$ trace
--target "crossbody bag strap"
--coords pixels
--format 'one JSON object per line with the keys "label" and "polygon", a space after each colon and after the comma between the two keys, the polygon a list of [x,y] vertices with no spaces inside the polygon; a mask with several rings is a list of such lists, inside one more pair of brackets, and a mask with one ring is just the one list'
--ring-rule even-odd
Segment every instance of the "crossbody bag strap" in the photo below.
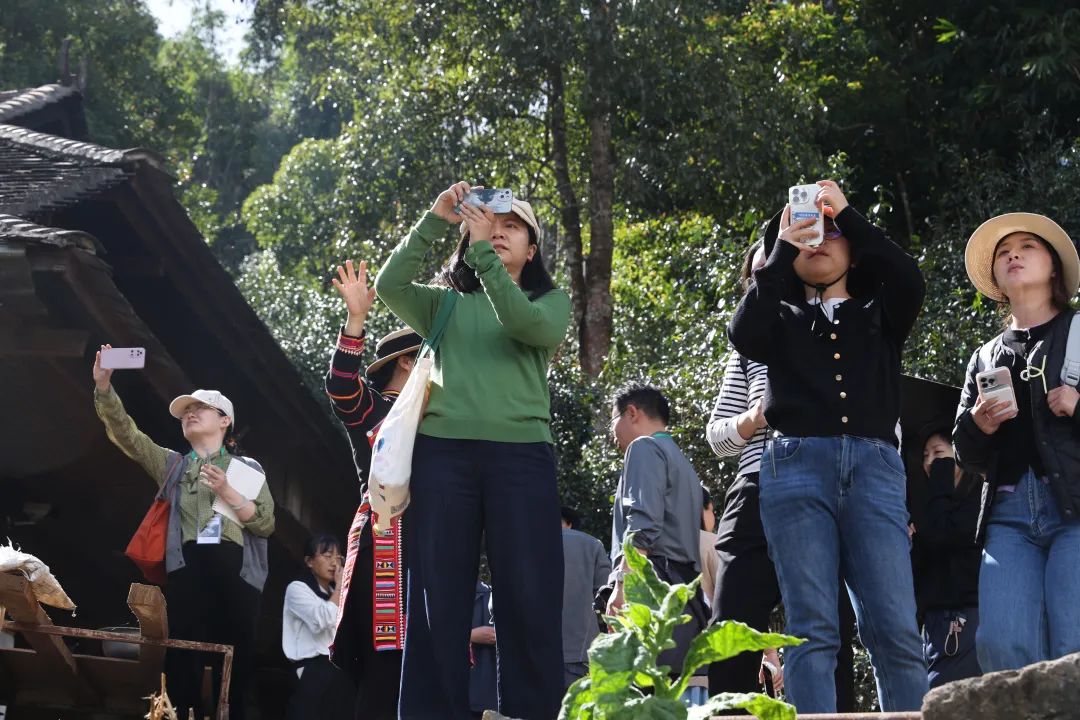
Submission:
{"label": "crossbody bag strap", "polygon": [[437,351],[447,326],[451,314],[459,296],[456,291],[450,290],[444,296],[440,303],[438,311],[428,336],[424,341],[418,354],[422,356],[429,351],[432,356]]}
{"label": "crossbody bag strap", "polygon": [[184,455],[178,452],[172,451],[167,461],[164,481],[155,499],[172,501],[172,492],[179,480],[178,466],[183,462]]}

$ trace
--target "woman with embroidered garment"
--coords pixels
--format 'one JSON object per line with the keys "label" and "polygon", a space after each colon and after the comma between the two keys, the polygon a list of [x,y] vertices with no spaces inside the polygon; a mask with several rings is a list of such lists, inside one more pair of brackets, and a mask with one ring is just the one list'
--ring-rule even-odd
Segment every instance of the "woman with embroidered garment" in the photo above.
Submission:
{"label": "woman with embroidered garment", "polygon": [[[408,512],[395,518],[375,532],[369,496],[366,487],[348,534],[346,556],[341,576],[339,611],[330,652],[331,661],[350,675],[356,685],[355,716],[359,720],[397,720],[405,614],[404,599],[406,563],[402,533]],[[368,285],[366,262],[360,261],[357,267],[348,259],[332,281],[347,308],[347,320],[341,331],[323,384],[336,415],[347,431],[359,480],[364,484],[370,469],[372,447],[380,427],[410,374],[423,338],[407,327],[384,336],[376,345],[375,360],[362,372],[366,320],[376,294]],[[377,580],[379,585],[377,599],[374,592]]]}

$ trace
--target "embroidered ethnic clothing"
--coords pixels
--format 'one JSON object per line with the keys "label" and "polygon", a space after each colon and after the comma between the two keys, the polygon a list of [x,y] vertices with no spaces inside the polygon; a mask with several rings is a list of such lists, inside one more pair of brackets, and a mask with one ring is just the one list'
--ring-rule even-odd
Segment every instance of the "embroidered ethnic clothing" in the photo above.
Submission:
{"label": "embroidered ethnic clothing", "polygon": [[[401,544],[401,516],[397,517],[385,531],[375,531],[371,524],[371,509],[366,491],[349,530],[342,578],[340,608],[335,629],[335,645],[341,644],[339,634],[348,606],[348,595],[360,550],[368,543],[373,543],[372,591],[373,613],[369,620],[374,647],[378,650],[402,650],[404,634],[404,616],[403,593],[404,573]],[[358,474],[362,482],[366,479],[370,464],[372,447],[380,425],[385,418],[397,396],[396,392],[380,393],[369,386],[361,375],[365,338],[348,336],[342,330],[325,381],[325,388],[335,413],[346,428],[352,447]]]}

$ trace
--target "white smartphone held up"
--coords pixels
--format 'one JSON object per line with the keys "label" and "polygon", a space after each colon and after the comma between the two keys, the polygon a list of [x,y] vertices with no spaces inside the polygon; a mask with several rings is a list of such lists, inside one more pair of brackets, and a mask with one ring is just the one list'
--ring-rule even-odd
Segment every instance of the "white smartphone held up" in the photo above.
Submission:
{"label": "white smartphone held up", "polygon": [[129,348],[108,348],[100,351],[101,368],[113,370],[120,369],[141,369],[145,367],[145,349],[141,347],[133,347]]}
{"label": "white smartphone held up", "polygon": [[1005,407],[998,409],[995,414],[1017,410],[1017,404],[1010,371],[1006,368],[995,368],[977,373],[976,378],[979,395],[984,402],[1005,401]]}
{"label": "white smartphone held up", "polygon": [[817,196],[821,189],[818,185],[814,184],[792,186],[789,190],[788,200],[791,210],[790,223],[794,224],[800,221],[811,219],[815,221],[813,228],[818,236],[805,241],[805,244],[811,247],[816,247],[822,244],[824,237],[824,219],[821,207],[817,203]]}

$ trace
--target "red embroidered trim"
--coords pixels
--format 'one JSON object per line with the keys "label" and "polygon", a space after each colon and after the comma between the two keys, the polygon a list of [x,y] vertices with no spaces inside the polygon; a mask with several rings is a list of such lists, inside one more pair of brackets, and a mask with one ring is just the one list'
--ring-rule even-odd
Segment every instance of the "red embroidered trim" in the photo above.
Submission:
{"label": "red embroidered trim", "polygon": [[389,528],[381,531],[375,529],[374,523],[376,516],[372,512],[373,558],[373,579],[372,586],[373,598],[373,632],[374,648],[378,650],[402,650],[405,626],[403,579],[401,560],[401,516],[393,517]]}

